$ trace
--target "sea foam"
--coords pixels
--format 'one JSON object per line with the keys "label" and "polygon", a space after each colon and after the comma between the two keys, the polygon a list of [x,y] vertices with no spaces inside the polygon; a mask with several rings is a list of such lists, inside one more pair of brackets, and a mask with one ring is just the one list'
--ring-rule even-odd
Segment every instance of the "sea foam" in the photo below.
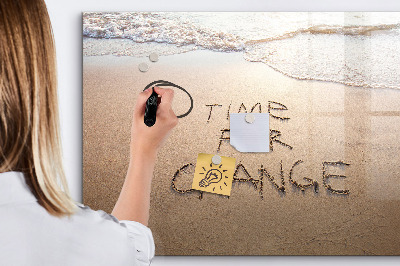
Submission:
{"label": "sea foam", "polygon": [[[242,52],[246,60],[264,63],[293,78],[337,82],[353,86],[400,89],[400,13],[348,13],[270,12],[266,13],[230,12],[217,13],[143,12],[94,13],[83,13],[83,31],[84,41],[84,55],[100,55],[107,54],[137,56],[144,56],[152,50],[156,50],[161,55],[165,55],[192,51],[198,49],[206,49],[222,52]],[[96,45],[96,39],[113,39],[112,43],[103,42],[101,46]],[[139,45],[147,42],[147,46]]]}

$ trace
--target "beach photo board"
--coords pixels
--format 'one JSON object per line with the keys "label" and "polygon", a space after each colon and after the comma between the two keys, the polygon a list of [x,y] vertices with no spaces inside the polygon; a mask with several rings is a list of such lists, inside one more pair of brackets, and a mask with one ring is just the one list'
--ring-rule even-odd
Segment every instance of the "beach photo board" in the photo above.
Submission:
{"label": "beach photo board", "polygon": [[152,184],[149,227],[152,231],[156,246],[156,255],[400,255],[400,13],[339,12],[83,12],[83,203],[93,208],[111,212],[117,200],[128,168],[132,114],[137,95],[147,86],[153,84],[172,88],[175,93],[172,108],[180,120],[158,153]]}

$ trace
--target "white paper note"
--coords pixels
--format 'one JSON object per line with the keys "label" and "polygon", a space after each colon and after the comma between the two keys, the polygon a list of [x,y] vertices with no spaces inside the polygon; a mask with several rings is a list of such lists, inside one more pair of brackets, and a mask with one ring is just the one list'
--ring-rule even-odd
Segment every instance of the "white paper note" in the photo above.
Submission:
{"label": "white paper note", "polygon": [[[230,144],[237,150],[241,152],[269,152],[269,114],[259,113],[250,113],[250,114],[254,116],[254,122],[250,123],[246,122],[246,116],[248,113],[230,113]],[[248,121],[252,121],[252,119],[248,119]]]}

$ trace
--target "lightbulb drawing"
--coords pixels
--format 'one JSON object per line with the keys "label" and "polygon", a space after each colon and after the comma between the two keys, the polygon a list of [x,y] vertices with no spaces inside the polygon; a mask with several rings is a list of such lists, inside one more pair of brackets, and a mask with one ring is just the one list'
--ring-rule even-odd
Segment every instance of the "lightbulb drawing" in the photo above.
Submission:
{"label": "lightbulb drawing", "polygon": [[217,169],[210,169],[206,174],[205,178],[204,178],[199,182],[199,186],[202,187],[206,187],[213,183],[217,183],[221,181],[222,177],[222,173]]}
{"label": "lightbulb drawing", "polygon": [[[219,183],[223,178],[223,173],[218,169],[213,168],[213,169],[208,170],[204,178],[200,180],[199,185],[201,187],[207,187],[214,183]],[[222,190],[222,186],[227,186],[227,183],[222,181],[224,183],[222,184],[221,183],[219,187],[221,191]],[[228,170],[224,169],[221,171],[225,172]],[[213,190],[214,192],[216,187],[214,185]],[[219,167],[220,169],[222,166],[222,164],[220,164]],[[203,167],[202,167],[205,172],[207,170]],[[225,176],[225,178],[228,178],[228,176]],[[212,165],[213,164],[210,164],[210,168]],[[201,173],[199,174],[203,174],[205,173]]]}
{"label": "lightbulb drawing", "polygon": [[231,191],[233,176],[234,169],[236,160],[234,158],[226,157],[221,157],[222,159],[221,163],[216,165],[211,162],[212,154],[204,154],[200,153],[198,157],[196,165],[195,174],[193,181],[192,188],[195,189],[229,196]]}

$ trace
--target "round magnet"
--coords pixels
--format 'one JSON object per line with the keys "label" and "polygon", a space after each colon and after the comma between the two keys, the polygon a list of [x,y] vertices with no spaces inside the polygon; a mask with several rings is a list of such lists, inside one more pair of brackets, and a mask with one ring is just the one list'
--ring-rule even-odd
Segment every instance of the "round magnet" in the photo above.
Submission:
{"label": "round magnet", "polygon": [[142,72],[147,72],[149,70],[149,66],[145,63],[144,62],[140,63],[138,67],[140,68],[138,69]]}
{"label": "round magnet", "polygon": [[218,155],[214,155],[212,158],[212,163],[216,165],[218,165],[222,162],[222,158]]}
{"label": "round magnet", "polygon": [[150,61],[155,62],[157,62],[159,58],[158,54],[156,53],[151,53],[149,56]]}
{"label": "round magnet", "polygon": [[250,113],[248,113],[245,117],[246,122],[249,123],[253,123],[255,121],[255,117],[254,114]]}

